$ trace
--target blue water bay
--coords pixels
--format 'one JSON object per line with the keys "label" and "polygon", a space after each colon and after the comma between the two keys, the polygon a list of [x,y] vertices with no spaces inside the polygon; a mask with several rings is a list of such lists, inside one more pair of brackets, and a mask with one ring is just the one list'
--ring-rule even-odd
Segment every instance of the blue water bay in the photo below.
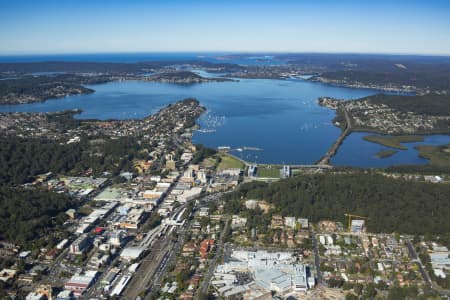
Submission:
{"label": "blue water bay", "polygon": [[[347,99],[354,99],[374,94],[373,90],[343,88],[298,80],[242,79],[237,82],[223,82],[188,85],[134,81],[114,82],[88,86],[96,91],[92,94],[71,96],[61,99],[50,100],[40,103],[0,106],[0,112],[20,111],[25,112],[52,112],[78,108],[84,111],[76,118],[89,119],[119,119],[142,118],[173,102],[189,97],[197,98],[208,110],[197,122],[207,132],[195,132],[192,142],[204,144],[209,147],[228,146],[234,149],[246,147],[258,147],[261,151],[248,150],[232,152],[245,159],[262,163],[310,164],[316,162],[327,150],[340,134],[340,129],[333,126],[331,122],[335,115],[334,111],[321,107],[317,103],[317,97],[326,96]],[[332,162],[341,165],[368,166],[373,167],[402,163],[423,163],[414,150],[382,160],[374,158],[374,154],[379,151],[381,146],[362,140],[362,134],[353,133],[344,143]],[[426,139],[431,144],[444,141],[440,140]]]}

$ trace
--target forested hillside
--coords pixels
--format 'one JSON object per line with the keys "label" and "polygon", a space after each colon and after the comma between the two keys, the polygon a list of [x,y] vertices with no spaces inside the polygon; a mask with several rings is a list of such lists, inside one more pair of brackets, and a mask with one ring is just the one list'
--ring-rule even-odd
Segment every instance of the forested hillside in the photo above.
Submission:
{"label": "forested hillside", "polygon": [[58,224],[62,224],[63,220],[65,220],[64,211],[73,206],[73,204],[68,196],[58,194],[51,192],[32,189],[13,188],[4,186],[0,186],[0,240],[5,240],[20,245],[30,244],[34,240],[38,239],[46,234],[51,233],[53,228]]}
{"label": "forested hillside", "polygon": [[426,94],[428,95],[412,96],[393,95],[383,94],[376,94],[378,95],[370,96],[360,100],[368,100],[373,103],[378,104],[385,104],[392,108],[402,112],[413,112],[417,114],[422,114],[438,116],[450,116],[450,96],[448,95]]}
{"label": "forested hillside", "polygon": [[242,207],[242,199],[263,199],[275,205],[275,211],[285,216],[306,217],[315,222],[326,219],[345,221],[345,212],[369,217],[368,229],[373,232],[397,232],[413,234],[447,234],[450,230],[450,207],[449,202],[450,186],[446,185],[397,180],[378,175],[360,172],[352,174],[325,174],[310,176],[300,176],[270,184],[258,182],[244,184],[235,192],[225,196],[228,212],[237,213]]}
{"label": "forested hillside", "polygon": [[133,159],[145,155],[138,152],[139,146],[135,138],[131,137],[125,137],[113,140],[108,138],[91,141],[84,139],[81,142],[68,145],[55,141],[48,140],[27,138],[11,138],[0,138],[0,184],[19,184],[30,182],[36,175],[47,172],[62,173],[76,175],[91,168],[94,174],[101,175],[103,171],[109,171],[115,173],[125,170],[132,170]]}

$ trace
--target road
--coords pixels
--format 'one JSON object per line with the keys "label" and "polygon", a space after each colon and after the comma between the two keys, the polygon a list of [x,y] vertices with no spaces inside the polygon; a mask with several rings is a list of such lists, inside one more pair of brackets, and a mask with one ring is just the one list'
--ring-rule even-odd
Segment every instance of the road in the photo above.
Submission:
{"label": "road", "polygon": [[214,258],[210,261],[208,269],[204,277],[197,293],[197,295],[201,293],[206,294],[208,290],[210,282],[216,268],[217,263],[219,258],[221,255],[223,248],[224,244],[223,241],[225,234],[228,229],[230,225],[229,218],[225,221],[225,225],[221,233],[219,240],[216,245],[216,249],[215,251]]}
{"label": "road", "polygon": [[319,253],[317,241],[316,236],[314,232],[312,232],[312,241],[314,249],[315,263],[316,270],[317,276],[317,284],[323,284],[322,273],[321,275],[320,266],[320,253]]}
{"label": "road", "polygon": [[410,240],[406,240],[406,244],[409,251],[410,257],[418,264],[419,268],[419,270],[425,283],[430,287],[432,288],[432,283],[425,269],[414,248],[412,245]]}
{"label": "road", "polygon": [[343,107],[344,115],[346,120],[346,124],[344,129],[341,134],[336,141],[327,152],[317,163],[317,165],[328,165],[331,159],[336,153],[342,143],[346,137],[351,131],[351,121],[347,111]]}

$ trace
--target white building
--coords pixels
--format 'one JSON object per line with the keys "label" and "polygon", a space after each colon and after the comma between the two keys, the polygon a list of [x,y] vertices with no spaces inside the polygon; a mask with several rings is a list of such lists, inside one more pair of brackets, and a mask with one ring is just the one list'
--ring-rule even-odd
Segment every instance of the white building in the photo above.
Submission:
{"label": "white building", "polygon": [[231,225],[232,229],[241,228],[245,226],[247,221],[247,219],[243,217],[241,217],[237,215],[233,215]]}
{"label": "white building", "polygon": [[124,233],[121,231],[112,231],[109,238],[109,244],[114,247],[121,247],[123,240]]}
{"label": "white building", "polygon": [[354,233],[361,233],[365,231],[365,221],[363,220],[352,220],[351,225],[351,232]]}
{"label": "white building", "polygon": [[282,169],[280,169],[280,177],[283,178],[289,178],[291,175],[291,169],[289,165],[284,165]]}
{"label": "white building", "polygon": [[77,238],[70,246],[69,252],[72,254],[78,255],[83,253],[90,247],[91,243],[91,241],[89,237],[85,234]]}
{"label": "white building", "polygon": [[202,217],[207,217],[209,214],[209,208],[207,207],[201,207],[199,212],[199,216]]}
{"label": "white building", "polygon": [[196,178],[203,184],[207,183],[207,175],[205,170],[204,169],[200,169],[197,174]]}
{"label": "white building", "polygon": [[62,250],[67,244],[68,243],[68,239],[63,239],[62,241],[58,243],[56,247],[58,250]]}
{"label": "white building", "polygon": [[196,198],[196,197],[200,196],[203,190],[202,188],[198,187],[194,187],[189,190],[185,190],[182,194],[178,195],[177,196],[177,201],[181,203],[185,203]]}
{"label": "white building", "polygon": [[120,255],[121,258],[125,260],[130,261],[139,258],[145,250],[145,248],[143,247],[128,247],[124,248]]}
{"label": "white building", "polygon": [[298,218],[297,221],[300,225],[301,229],[305,229],[309,228],[309,224],[308,219],[304,218]]}
{"label": "white building", "polygon": [[256,209],[256,208],[258,205],[258,201],[256,200],[246,200],[245,203],[246,208],[249,209]]}
{"label": "white building", "polygon": [[430,254],[431,265],[436,276],[438,276],[442,278],[446,278],[447,276],[446,272],[450,272],[450,252],[449,252],[447,247],[441,246],[434,244],[433,246],[433,250]]}
{"label": "white building", "polygon": [[120,227],[122,228],[131,229],[138,229],[138,227],[143,219],[143,218],[145,211],[143,208],[132,208],[128,213],[124,221],[120,223]]}
{"label": "white building", "polygon": [[250,165],[248,169],[248,177],[255,177],[257,174],[257,166],[255,165]]}
{"label": "white building", "polygon": [[284,219],[285,225],[286,227],[295,228],[296,226],[296,218],[294,217],[285,217]]}
{"label": "white building", "polygon": [[73,292],[73,294],[77,296],[81,296],[86,290],[86,289],[90,287],[97,275],[97,271],[87,271],[83,274],[77,275],[73,275],[69,281],[65,284],[64,288]]}
{"label": "white building", "polygon": [[194,155],[190,152],[184,152],[181,156],[181,158],[180,159],[186,163],[188,163],[191,159],[192,161],[193,156]]}
{"label": "white building", "polygon": [[[255,284],[267,291],[274,291],[281,294],[286,294],[290,292],[306,291],[308,288],[308,280],[306,270],[306,266],[302,264],[298,264],[295,258],[291,252],[245,251],[233,251],[231,257],[234,259],[217,267],[215,277],[221,280],[215,281],[220,285],[226,278],[220,275],[226,275],[230,274],[233,275],[237,272],[251,272]],[[239,285],[226,285],[218,290],[224,297],[228,291],[239,288]]]}

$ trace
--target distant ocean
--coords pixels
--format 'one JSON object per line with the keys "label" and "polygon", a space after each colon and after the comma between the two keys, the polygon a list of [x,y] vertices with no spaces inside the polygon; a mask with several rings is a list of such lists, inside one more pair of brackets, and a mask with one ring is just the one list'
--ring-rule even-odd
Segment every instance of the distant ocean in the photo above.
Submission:
{"label": "distant ocean", "polygon": [[9,55],[11,56],[0,55],[0,63],[36,62],[57,61],[99,62],[126,63],[132,63],[150,61],[174,61],[197,60],[202,60],[215,63],[233,63],[247,65],[266,65],[283,64],[284,62],[273,58],[272,56],[264,56],[264,60],[260,57],[251,55],[252,54],[236,57],[229,57],[230,53],[209,52],[203,53],[183,52],[175,53],[158,53],[103,53],[81,54],[54,54],[32,55]]}

